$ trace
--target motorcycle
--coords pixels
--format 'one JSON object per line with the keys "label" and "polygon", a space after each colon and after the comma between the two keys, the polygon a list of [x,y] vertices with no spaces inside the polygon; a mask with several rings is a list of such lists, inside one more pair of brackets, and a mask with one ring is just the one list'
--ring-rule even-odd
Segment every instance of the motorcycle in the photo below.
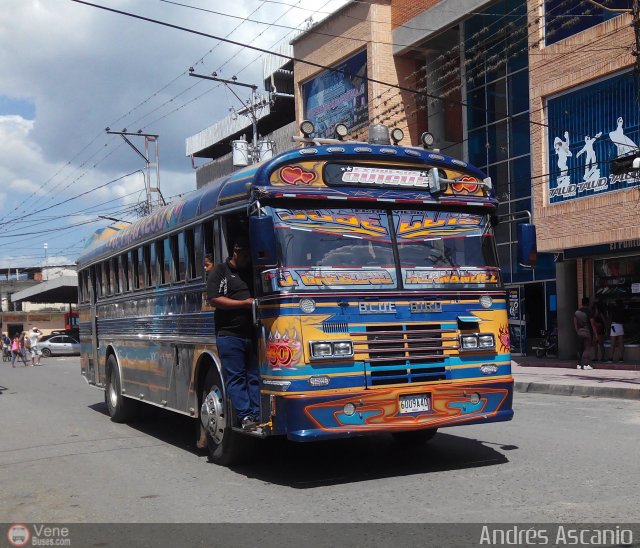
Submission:
{"label": "motorcycle", "polygon": [[551,355],[557,356],[558,350],[558,346],[557,329],[543,330],[541,332],[542,338],[538,346],[532,348],[535,352],[536,358],[542,358]]}

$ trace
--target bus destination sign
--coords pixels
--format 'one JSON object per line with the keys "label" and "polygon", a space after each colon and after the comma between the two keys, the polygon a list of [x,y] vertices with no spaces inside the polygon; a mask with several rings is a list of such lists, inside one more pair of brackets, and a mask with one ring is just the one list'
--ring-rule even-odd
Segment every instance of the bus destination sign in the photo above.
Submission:
{"label": "bus destination sign", "polygon": [[324,178],[328,185],[347,185],[386,188],[415,188],[429,190],[431,183],[431,176],[427,170],[397,169],[373,166],[364,166],[337,164],[328,164],[325,168]]}

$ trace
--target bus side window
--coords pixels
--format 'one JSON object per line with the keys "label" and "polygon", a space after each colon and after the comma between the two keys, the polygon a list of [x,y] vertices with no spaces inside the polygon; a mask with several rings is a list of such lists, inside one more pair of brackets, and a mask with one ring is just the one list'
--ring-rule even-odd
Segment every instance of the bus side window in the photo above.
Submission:
{"label": "bus side window", "polygon": [[89,300],[92,305],[96,302],[98,295],[98,284],[96,284],[96,265],[89,267],[88,283],[89,295]]}
{"label": "bus side window", "polygon": [[202,232],[202,225],[194,226],[193,233],[193,256],[194,262],[192,267],[194,278],[202,278],[204,274],[204,268],[203,263],[204,257],[203,253]]}
{"label": "bus side window", "polygon": [[168,284],[174,281],[173,256],[171,242],[171,238],[168,237],[163,239],[161,243],[162,249],[162,260],[160,264],[162,272],[161,283]]}
{"label": "bus side window", "polygon": [[162,241],[157,241],[151,244],[151,253],[152,278],[152,283],[155,287],[164,283],[163,277],[164,257]]}
{"label": "bus side window", "polygon": [[198,278],[198,264],[196,261],[196,253],[195,230],[199,231],[200,227],[196,227],[195,229],[187,229],[185,232],[185,250],[186,272],[186,279],[192,280]]}
{"label": "bus side window", "polygon": [[118,257],[111,258],[111,267],[110,271],[111,279],[111,290],[114,295],[119,293],[120,289],[119,278],[119,264]]}
{"label": "bus side window", "polygon": [[103,296],[102,273],[102,268],[101,264],[97,264],[95,265],[95,269],[96,277],[95,275],[96,285],[96,298],[99,298]]}
{"label": "bus side window", "polygon": [[138,277],[137,269],[138,265],[137,260],[137,250],[129,250],[127,257],[128,264],[129,284],[129,289],[132,291],[137,289],[137,285]]}
{"label": "bus side window", "polygon": [[149,288],[154,286],[156,277],[155,274],[155,261],[156,257],[155,250],[155,246],[152,244],[148,244],[144,246],[145,279],[145,287]]}
{"label": "bus side window", "polygon": [[129,276],[128,259],[128,255],[129,254],[125,253],[119,256],[120,266],[120,292],[124,293],[129,291]]}
{"label": "bus side window", "polygon": [[204,254],[213,254],[217,261],[215,250],[214,225],[214,221],[206,221],[202,226],[203,230],[204,250]]}
{"label": "bus side window", "polygon": [[111,294],[111,276],[110,261],[108,260],[103,262],[103,296],[107,296]]}
{"label": "bus side window", "polygon": [[176,282],[183,281],[186,279],[187,264],[186,249],[186,237],[184,232],[180,232],[179,234],[172,237],[172,250],[174,258],[175,280]]}
{"label": "bus side window", "polygon": [[138,276],[137,289],[145,289],[145,272],[146,272],[145,268],[144,247],[139,247],[137,251],[137,259],[138,263],[137,272]]}

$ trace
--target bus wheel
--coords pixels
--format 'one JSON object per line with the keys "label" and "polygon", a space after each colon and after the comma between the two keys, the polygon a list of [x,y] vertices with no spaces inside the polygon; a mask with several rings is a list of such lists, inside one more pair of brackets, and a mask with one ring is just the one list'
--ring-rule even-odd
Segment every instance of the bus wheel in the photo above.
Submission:
{"label": "bus wheel", "polygon": [[421,446],[433,438],[437,432],[437,427],[432,429],[420,430],[404,431],[392,433],[392,436],[397,443],[408,446]]}
{"label": "bus wheel", "polygon": [[241,461],[246,454],[248,439],[244,436],[232,430],[231,423],[224,395],[224,388],[218,372],[212,367],[207,373],[203,387],[200,420],[206,434],[208,450],[214,463],[225,466],[236,464]]}
{"label": "bus wheel", "polygon": [[107,360],[107,380],[105,394],[105,399],[110,417],[112,421],[120,423],[125,422],[132,414],[133,405],[136,403],[124,397],[123,398],[120,381],[119,367],[115,357],[112,353]]}

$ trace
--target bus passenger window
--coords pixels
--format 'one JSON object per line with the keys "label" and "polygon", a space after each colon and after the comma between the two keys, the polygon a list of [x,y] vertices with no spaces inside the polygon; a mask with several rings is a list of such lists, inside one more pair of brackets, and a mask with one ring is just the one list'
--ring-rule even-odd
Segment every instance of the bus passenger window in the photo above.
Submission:
{"label": "bus passenger window", "polygon": [[144,246],[145,277],[145,287],[154,287],[156,278],[155,271],[156,259],[155,246],[151,244]]}
{"label": "bus passenger window", "polygon": [[110,262],[106,260],[103,264],[103,296],[107,296],[111,294],[111,287]]}
{"label": "bus passenger window", "polygon": [[146,274],[145,255],[145,251],[143,247],[139,247],[137,252],[138,258],[138,287],[143,290],[146,286]]}
{"label": "bus passenger window", "polygon": [[186,278],[186,265],[187,261],[186,254],[185,232],[181,232],[176,236],[174,238],[173,252],[176,259],[175,263],[176,281],[184,281]]}
{"label": "bus passenger window", "polygon": [[162,259],[163,259],[160,263],[162,270],[162,283],[171,283],[173,280],[173,258],[171,246],[171,242],[170,238],[165,238],[162,242]]}
{"label": "bus passenger window", "polygon": [[132,290],[140,288],[139,281],[140,283],[139,271],[139,267],[138,250],[134,249],[129,252],[130,269],[131,281],[131,288]]}
{"label": "bus passenger window", "polygon": [[102,266],[98,263],[96,266],[95,264],[96,280],[97,280],[96,287],[97,291],[96,293],[96,297],[102,297],[104,294],[103,289]]}
{"label": "bus passenger window", "polygon": [[120,256],[121,276],[120,281],[121,279],[121,292],[129,292],[129,259],[126,253]]}
{"label": "bus passenger window", "polygon": [[[197,278],[198,266],[197,267],[196,257],[195,236],[194,229],[187,229],[185,232],[185,251],[186,269],[187,279],[193,279]],[[195,228],[199,230],[199,226]]]}
{"label": "bus passenger window", "polygon": [[203,224],[203,228],[204,248],[204,254],[213,254],[215,258],[216,255],[214,251],[215,247],[214,236],[214,227],[212,221],[208,221]]}
{"label": "bus passenger window", "polygon": [[202,226],[196,226],[193,230],[193,257],[194,261],[191,266],[194,279],[202,277],[203,273],[203,263],[204,257],[203,253],[202,232]]}
{"label": "bus passenger window", "polygon": [[113,294],[119,294],[121,286],[120,281],[120,272],[118,256],[111,259],[111,285]]}
{"label": "bus passenger window", "polygon": [[162,276],[163,268],[163,247],[161,241],[157,241],[150,245],[151,255],[151,265],[152,285],[154,286],[161,285],[163,282]]}

